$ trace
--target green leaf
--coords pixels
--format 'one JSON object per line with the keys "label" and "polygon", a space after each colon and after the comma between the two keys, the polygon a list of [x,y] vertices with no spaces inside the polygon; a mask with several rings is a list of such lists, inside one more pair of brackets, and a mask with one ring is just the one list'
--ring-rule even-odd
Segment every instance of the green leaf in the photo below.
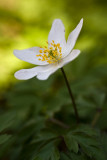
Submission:
{"label": "green leaf", "polygon": [[89,160],[89,159],[86,155],[82,154],[78,153],[80,154],[76,154],[72,152],[68,151],[65,153],[61,152],[60,155],[61,153],[61,159],[59,160]]}
{"label": "green leaf", "polygon": [[[105,160],[105,154],[102,149],[100,145],[99,136],[99,131],[97,134],[97,130],[95,130],[90,127],[83,125],[81,125],[79,126],[74,129],[70,129],[69,131],[64,137],[65,142],[69,150],[70,150],[74,151],[70,153],[76,152],[74,153],[78,153],[78,151],[85,154],[91,158],[95,158],[95,160],[100,160],[102,156],[102,160]],[[80,149],[77,147],[80,146]]]}
{"label": "green leaf", "polygon": [[89,146],[81,145],[81,146],[83,150],[85,154],[86,152],[86,156],[87,155],[91,158],[95,158],[95,160],[106,160],[105,154],[104,153],[101,148],[97,148],[93,146]]}
{"label": "green leaf", "polygon": [[60,155],[61,159],[59,160],[70,160],[70,159],[65,153],[61,152]]}
{"label": "green leaf", "polygon": [[56,148],[54,142],[53,141],[47,144],[39,150],[36,156],[34,156],[36,157],[31,160],[59,160],[60,157],[58,149]]}
{"label": "green leaf", "polygon": [[64,139],[67,146],[69,150],[71,150],[75,152],[76,153],[78,152],[79,148],[78,144],[79,145],[84,144],[88,146],[89,145],[97,146],[98,144],[95,138],[92,137],[96,135],[96,134],[95,130],[90,127],[89,127],[85,125],[79,125],[77,128],[73,129],[71,129],[65,136],[64,134]]}
{"label": "green leaf", "polygon": [[96,130],[88,125],[81,124],[73,130],[70,131],[73,133],[81,133],[85,134],[89,136],[96,136],[97,134]]}
{"label": "green leaf", "polygon": [[69,150],[71,150],[75,152],[76,153],[77,153],[79,148],[78,149],[78,144],[74,136],[67,134],[69,135],[65,135],[64,138],[66,144]]}
{"label": "green leaf", "polygon": [[34,138],[33,142],[47,141],[48,140],[53,139],[58,137],[57,133],[55,131],[51,130],[50,131],[47,127],[46,129],[42,129],[39,133],[40,134],[37,134]]}
{"label": "green leaf", "polygon": [[90,137],[86,135],[80,134],[75,134],[75,136],[74,134],[75,138],[80,145],[82,144],[86,146],[86,145],[89,146],[98,146],[99,144],[95,137]]}

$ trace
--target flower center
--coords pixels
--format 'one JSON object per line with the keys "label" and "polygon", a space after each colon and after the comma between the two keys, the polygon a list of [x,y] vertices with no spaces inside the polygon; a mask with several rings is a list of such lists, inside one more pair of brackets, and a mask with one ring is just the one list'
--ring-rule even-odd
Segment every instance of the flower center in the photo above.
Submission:
{"label": "flower center", "polygon": [[40,57],[38,60],[43,61],[47,61],[49,64],[58,62],[62,57],[61,49],[63,48],[61,48],[59,43],[55,44],[53,40],[52,39],[51,47],[49,47],[49,48],[45,46],[44,49],[45,50],[38,50],[40,51],[38,52],[43,54],[39,54],[35,56]]}

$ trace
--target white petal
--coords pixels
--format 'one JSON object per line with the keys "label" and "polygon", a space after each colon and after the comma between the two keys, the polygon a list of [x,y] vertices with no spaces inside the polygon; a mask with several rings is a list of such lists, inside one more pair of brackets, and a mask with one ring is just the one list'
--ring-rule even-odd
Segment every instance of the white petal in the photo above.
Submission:
{"label": "white petal", "polygon": [[62,52],[64,52],[66,47],[65,33],[65,29],[63,24],[61,20],[59,19],[55,19],[52,25],[52,27],[49,34],[48,39],[49,45],[52,41],[53,39],[55,43],[55,44],[60,43],[60,45],[62,48]]}
{"label": "white petal", "polygon": [[34,75],[35,77],[37,73],[36,73],[34,69],[22,69],[18,71],[14,74],[14,75],[16,79],[22,80],[26,80],[34,77]]}
{"label": "white petal", "polygon": [[81,30],[83,24],[83,20],[82,18],[77,26],[70,34],[67,41],[67,47],[65,56],[69,54],[73,48],[75,44]]}
{"label": "white petal", "polygon": [[64,58],[63,58],[59,64],[60,68],[67,64],[68,63],[72,61],[80,54],[80,50],[74,49],[76,50],[72,50],[70,54]]}
{"label": "white petal", "polygon": [[43,66],[39,66],[29,69],[22,69],[16,72],[14,76],[15,76],[16,79],[22,80],[26,80],[32,78],[37,75],[37,74],[42,72],[43,73],[48,71],[49,70],[50,71],[52,67],[50,64],[48,65]]}
{"label": "white petal", "polygon": [[24,61],[37,65],[45,65],[49,63],[45,61],[41,61],[37,59],[41,58],[36,56],[36,55],[40,54],[39,51],[40,50],[44,50],[38,47],[32,47],[32,48],[21,50],[14,50],[14,55],[18,58]]}
{"label": "white petal", "polygon": [[54,73],[55,71],[59,69],[58,65],[54,66],[52,66],[54,67],[49,70],[50,71],[42,72],[38,73],[37,78],[40,80],[44,80],[48,79],[50,75]]}

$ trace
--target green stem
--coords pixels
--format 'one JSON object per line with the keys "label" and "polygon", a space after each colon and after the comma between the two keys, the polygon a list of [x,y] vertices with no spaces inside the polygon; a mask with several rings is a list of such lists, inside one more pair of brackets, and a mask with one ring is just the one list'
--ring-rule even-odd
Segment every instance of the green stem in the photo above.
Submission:
{"label": "green stem", "polygon": [[63,128],[67,129],[71,128],[69,126],[58,120],[54,118],[50,118],[47,120]]}
{"label": "green stem", "polygon": [[63,68],[61,68],[61,70],[63,74],[65,81],[69,92],[69,96],[70,95],[73,106],[73,107],[75,114],[77,122],[78,124],[79,122],[79,117],[76,105],[74,97],[72,92],[67,78],[65,72]]}

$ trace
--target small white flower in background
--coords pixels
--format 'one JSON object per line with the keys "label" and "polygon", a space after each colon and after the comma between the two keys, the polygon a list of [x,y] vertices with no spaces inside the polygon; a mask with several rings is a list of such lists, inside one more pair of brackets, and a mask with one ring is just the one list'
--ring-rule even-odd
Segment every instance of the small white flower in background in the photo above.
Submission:
{"label": "small white flower in background", "polygon": [[48,38],[48,47],[45,46],[44,48],[38,47],[33,47],[28,49],[20,50],[14,50],[14,55],[18,58],[22,60],[39,66],[29,69],[22,69],[18,71],[15,73],[15,77],[20,80],[26,80],[36,76],[39,80],[45,80],[52,74],[57,70],[76,58],[79,55],[80,51],[81,50],[75,49],[73,51],[73,48],[75,44],[82,27],[83,23],[83,19],[82,18],[76,28],[72,31],[68,37],[68,39],[66,43],[65,36],[65,29],[63,24],[61,20],[59,19],[55,19],[52,25]]}

